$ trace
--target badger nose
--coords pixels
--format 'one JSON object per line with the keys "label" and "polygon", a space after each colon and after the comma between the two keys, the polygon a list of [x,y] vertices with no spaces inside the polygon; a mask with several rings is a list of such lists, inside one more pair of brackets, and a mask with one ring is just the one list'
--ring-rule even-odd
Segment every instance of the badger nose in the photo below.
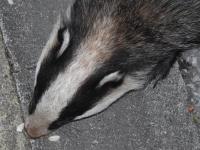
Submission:
{"label": "badger nose", "polygon": [[47,130],[43,128],[39,127],[35,127],[30,124],[29,122],[25,122],[25,129],[27,133],[30,137],[31,138],[38,138],[47,134]]}

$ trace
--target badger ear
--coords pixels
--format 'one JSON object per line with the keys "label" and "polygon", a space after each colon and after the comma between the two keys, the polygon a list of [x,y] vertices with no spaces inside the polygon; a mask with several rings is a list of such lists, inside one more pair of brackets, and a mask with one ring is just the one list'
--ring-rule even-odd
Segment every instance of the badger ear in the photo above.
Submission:
{"label": "badger ear", "polygon": [[105,76],[99,83],[97,87],[97,88],[101,87],[107,83],[112,82],[117,82],[124,78],[124,76],[125,74],[119,71],[118,71],[111,73]]}

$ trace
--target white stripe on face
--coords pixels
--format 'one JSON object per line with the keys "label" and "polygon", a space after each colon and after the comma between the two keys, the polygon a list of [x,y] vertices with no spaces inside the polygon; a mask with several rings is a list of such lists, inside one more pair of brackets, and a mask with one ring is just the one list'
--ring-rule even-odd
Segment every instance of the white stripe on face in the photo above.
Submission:
{"label": "white stripe on face", "polygon": [[113,73],[112,73],[103,78],[100,82],[98,86],[99,87],[100,87],[109,82],[114,81],[118,81],[123,78],[123,74],[119,74],[121,73],[118,71]]}

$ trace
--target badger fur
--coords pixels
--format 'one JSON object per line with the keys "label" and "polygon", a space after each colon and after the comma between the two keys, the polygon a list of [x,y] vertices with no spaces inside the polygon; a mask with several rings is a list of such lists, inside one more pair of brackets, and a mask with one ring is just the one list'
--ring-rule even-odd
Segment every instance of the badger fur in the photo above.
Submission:
{"label": "badger fur", "polygon": [[187,50],[198,48],[200,44],[200,0],[77,0],[73,5],[68,7],[65,15],[59,16],[52,32],[49,40],[43,50],[37,65],[33,98],[30,104],[29,111],[29,115],[25,122],[25,127],[28,133],[32,137],[39,137],[48,133],[53,130],[58,128],[67,123],[94,115],[104,110],[123,95],[129,91],[142,89],[151,81],[158,81],[166,76],[174,63],[181,53]]}

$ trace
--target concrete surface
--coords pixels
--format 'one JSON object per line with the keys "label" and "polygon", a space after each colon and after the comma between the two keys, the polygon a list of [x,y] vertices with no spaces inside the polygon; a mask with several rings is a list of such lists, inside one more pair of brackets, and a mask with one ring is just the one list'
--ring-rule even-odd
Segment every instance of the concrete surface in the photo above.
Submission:
{"label": "concrete surface", "polygon": [[193,49],[195,50],[188,51],[182,55],[182,56],[179,61],[180,67],[181,72],[185,83],[186,85],[187,92],[187,96],[188,108],[190,108],[192,110],[191,114],[193,122],[195,123],[197,127],[197,131],[199,134],[200,137],[200,50],[198,49]]}
{"label": "concrete surface", "polygon": [[[23,135],[15,135],[11,136],[27,146],[26,149],[41,150],[56,150],[54,149],[65,150],[200,150],[200,136],[197,124],[193,120],[191,114],[187,112],[187,105],[188,105],[186,88],[177,64],[172,70],[168,78],[158,84],[154,90],[151,85],[146,90],[128,94],[103,113],[88,119],[68,124],[51,135],[57,134],[61,136],[61,140],[57,142],[49,142],[46,137],[36,140],[24,139]],[[21,111],[16,103],[17,109],[10,109],[16,113],[11,113],[5,125],[11,124],[9,118],[15,117],[18,112],[25,116],[27,112],[27,105],[30,99],[32,90],[35,66],[39,55],[44,44],[47,39],[57,15],[61,9],[66,8],[68,0],[28,0],[24,1],[20,0],[15,0],[13,5],[10,5],[7,0],[1,0],[0,5],[0,25],[3,35],[4,41],[7,51],[7,57],[10,63],[11,71],[14,81],[22,110]],[[10,138],[10,144],[21,145]],[[18,126],[18,124],[21,120],[12,124]],[[7,143],[7,149],[12,149]],[[0,135],[0,139],[5,137]],[[8,107],[7,105],[2,112]],[[26,144],[30,142],[30,145]]]}
{"label": "concrete surface", "polygon": [[2,37],[0,34],[0,85],[0,150],[26,150],[31,146],[27,144],[29,143],[26,139],[23,134],[20,134],[16,132],[16,125],[20,124],[22,121],[22,116],[19,103],[16,92],[12,77],[10,74],[10,69],[7,58],[6,58],[5,54],[5,50],[2,41]]}

